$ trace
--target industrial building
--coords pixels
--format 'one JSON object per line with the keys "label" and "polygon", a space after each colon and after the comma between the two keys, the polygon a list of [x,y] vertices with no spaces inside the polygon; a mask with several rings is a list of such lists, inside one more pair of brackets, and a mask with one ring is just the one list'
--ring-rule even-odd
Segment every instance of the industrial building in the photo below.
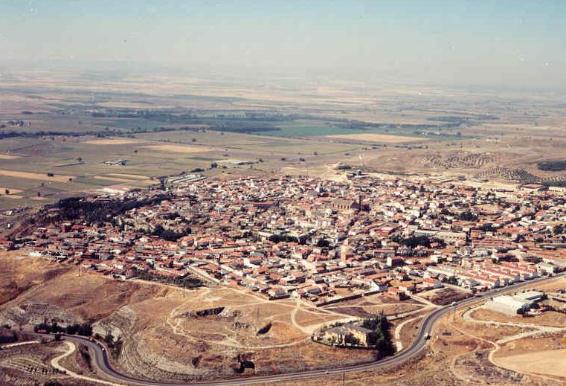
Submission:
{"label": "industrial building", "polygon": [[513,295],[504,295],[495,297],[486,303],[484,307],[487,309],[513,316],[527,312],[532,308],[540,301],[544,299],[545,295],[544,293],[536,291],[527,291],[529,292],[520,293]]}

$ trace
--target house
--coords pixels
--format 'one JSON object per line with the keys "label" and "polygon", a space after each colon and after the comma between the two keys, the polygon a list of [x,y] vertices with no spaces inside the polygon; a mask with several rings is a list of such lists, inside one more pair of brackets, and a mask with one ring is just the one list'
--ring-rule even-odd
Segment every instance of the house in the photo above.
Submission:
{"label": "house", "polygon": [[290,295],[285,289],[281,288],[272,288],[267,291],[270,300],[274,300],[287,298],[291,296]]}
{"label": "house", "polygon": [[403,257],[397,256],[388,256],[386,260],[386,265],[390,267],[398,266],[402,265],[404,261]]}

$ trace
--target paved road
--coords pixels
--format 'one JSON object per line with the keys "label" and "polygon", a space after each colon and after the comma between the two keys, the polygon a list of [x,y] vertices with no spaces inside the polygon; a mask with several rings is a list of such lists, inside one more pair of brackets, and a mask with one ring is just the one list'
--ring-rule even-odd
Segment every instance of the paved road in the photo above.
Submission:
{"label": "paved road", "polygon": [[[368,370],[376,370],[403,364],[417,357],[425,348],[435,323],[446,314],[452,311],[466,307],[477,301],[496,295],[508,292],[516,291],[520,288],[556,278],[549,278],[545,277],[486,292],[479,297],[474,297],[462,300],[451,306],[445,306],[434,310],[424,318],[415,341],[410,346],[394,355],[377,361],[363,364],[338,366],[330,369],[320,370],[312,370],[264,376],[237,377],[229,379],[188,383],[163,383],[131,377],[116,370],[110,362],[107,354],[103,347],[87,338],[76,336],[64,336],[64,339],[78,344],[81,343],[91,348],[94,353],[94,362],[97,368],[112,382],[139,386],[166,386],[199,385],[217,386],[226,385],[245,385],[283,381],[289,381],[319,377],[331,374],[338,374]],[[559,275],[563,276],[566,272]]]}

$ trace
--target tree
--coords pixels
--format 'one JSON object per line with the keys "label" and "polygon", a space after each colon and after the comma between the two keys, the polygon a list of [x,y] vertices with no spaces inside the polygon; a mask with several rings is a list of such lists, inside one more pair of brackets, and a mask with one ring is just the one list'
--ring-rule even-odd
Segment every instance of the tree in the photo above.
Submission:
{"label": "tree", "polygon": [[43,386],[63,386],[62,384],[55,380],[50,380],[46,382],[45,382]]}
{"label": "tree", "polygon": [[110,346],[112,346],[114,342],[114,338],[109,330],[108,332],[107,330],[106,336],[105,334],[104,341]]}
{"label": "tree", "polygon": [[184,234],[186,233],[180,233],[169,229],[165,229],[161,224],[158,224],[154,229],[152,233],[152,234],[161,238],[168,241],[176,241],[180,238],[186,235]]}
{"label": "tree", "polygon": [[91,336],[93,331],[92,327],[89,323],[85,323],[80,325],[79,326],[77,332],[78,335],[87,336]]}
{"label": "tree", "polygon": [[372,331],[368,336],[367,340],[369,346],[375,347],[379,351],[379,355],[382,356],[393,355],[394,350],[390,334],[390,323],[387,318],[383,313],[381,313],[373,318],[364,319],[361,326]]}
{"label": "tree", "polygon": [[424,235],[420,236],[412,236],[407,238],[403,238],[395,235],[392,239],[394,241],[411,248],[414,248],[420,245],[429,248],[433,241],[442,241],[440,240],[432,239],[427,236]]}
{"label": "tree", "polygon": [[73,335],[77,333],[78,329],[79,326],[76,324],[71,325],[67,326],[66,331],[67,334],[69,334]]}
{"label": "tree", "polygon": [[361,343],[359,339],[352,334],[349,333],[344,336],[344,343],[347,344],[357,346]]}
{"label": "tree", "polygon": [[477,216],[477,215],[468,210],[461,213],[460,212],[459,218],[464,221],[476,221],[478,217]]}

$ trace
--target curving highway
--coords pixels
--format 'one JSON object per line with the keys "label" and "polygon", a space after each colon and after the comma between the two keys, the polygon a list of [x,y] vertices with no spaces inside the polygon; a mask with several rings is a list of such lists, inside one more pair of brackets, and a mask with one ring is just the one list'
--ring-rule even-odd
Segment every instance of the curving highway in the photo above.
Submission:
{"label": "curving highway", "polygon": [[116,370],[110,362],[107,352],[101,345],[84,337],[65,335],[63,339],[76,343],[81,343],[91,348],[94,353],[94,363],[100,372],[104,374],[106,379],[119,384],[146,386],[167,386],[200,385],[218,386],[223,385],[245,385],[283,381],[289,381],[322,376],[332,374],[338,374],[368,370],[376,370],[403,364],[417,357],[425,348],[435,323],[442,317],[452,311],[468,306],[473,303],[492,296],[514,291],[526,286],[530,286],[535,283],[555,279],[565,273],[552,277],[545,277],[524,282],[498,289],[488,291],[479,296],[462,300],[453,305],[439,308],[430,313],[423,319],[416,339],[410,346],[394,355],[374,362],[352,365],[339,366],[331,369],[311,370],[272,375],[243,377],[218,380],[187,383],[166,383],[132,377]]}

